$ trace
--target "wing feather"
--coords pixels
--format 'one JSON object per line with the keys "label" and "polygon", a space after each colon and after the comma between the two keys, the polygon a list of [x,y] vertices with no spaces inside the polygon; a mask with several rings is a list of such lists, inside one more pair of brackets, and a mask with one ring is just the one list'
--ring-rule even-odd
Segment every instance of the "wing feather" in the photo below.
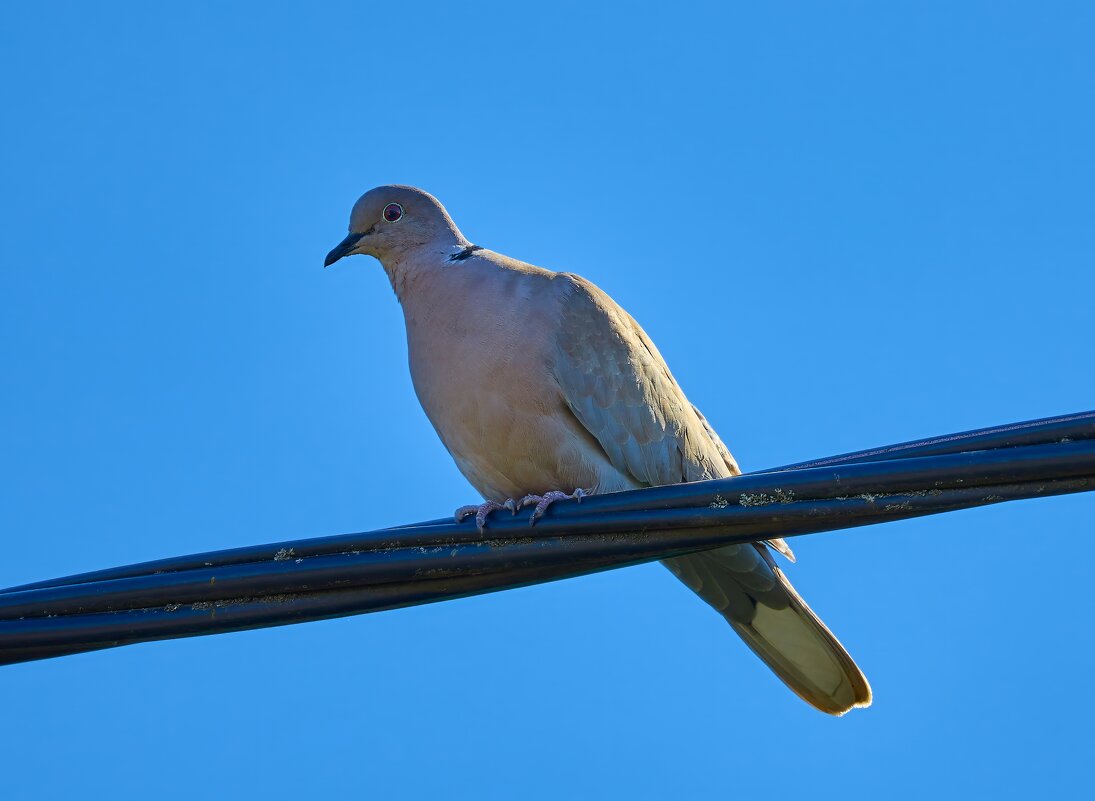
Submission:
{"label": "wing feather", "polygon": [[609,454],[612,463],[639,484],[651,486],[731,476],[739,473],[736,463],[701,414],[690,404],[652,342],[639,325],[598,288],[577,276],[564,274],[560,277],[569,282],[568,293],[563,303],[555,375],[569,408]]}
{"label": "wing feather", "polygon": [[[561,273],[556,277],[566,282],[553,371],[567,406],[585,429],[599,442],[613,466],[637,484],[652,486],[740,475],[737,464],[704,416],[687,399],[652,342],[638,324],[597,287],[577,276]],[[772,561],[764,543],[730,546],[667,560],[663,563],[684,583],[718,611],[790,688],[818,708],[835,715],[870,702],[870,687],[843,647],[804,603]],[[793,560],[787,544],[777,539],[770,544]]]}

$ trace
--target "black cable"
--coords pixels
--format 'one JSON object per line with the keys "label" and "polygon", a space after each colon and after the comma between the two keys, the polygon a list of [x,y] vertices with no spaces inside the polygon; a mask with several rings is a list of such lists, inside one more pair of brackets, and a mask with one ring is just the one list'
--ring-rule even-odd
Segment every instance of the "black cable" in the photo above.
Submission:
{"label": "black cable", "polygon": [[1095,489],[1095,411],[895,445],[722,480],[644,489],[558,503],[531,529],[528,514],[494,513],[483,536],[471,525],[446,519],[358,534],[283,542],[154,561],[0,590],[0,665],[150,640],[200,635],[320,619],[442,600],[573,576],[729,544],[848,528],[1011,500]]}

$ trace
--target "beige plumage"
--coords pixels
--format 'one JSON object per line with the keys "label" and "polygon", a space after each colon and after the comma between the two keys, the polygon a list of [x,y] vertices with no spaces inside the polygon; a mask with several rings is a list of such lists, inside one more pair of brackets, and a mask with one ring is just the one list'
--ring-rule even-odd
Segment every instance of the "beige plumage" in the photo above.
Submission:
{"label": "beige plumage", "polygon": [[[657,350],[640,326],[602,291],[580,276],[543,269],[470,245],[436,198],[411,187],[383,186],[366,193],[353,207],[349,236],[327,256],[326,265],[350,254],[371,254],[380,260],[404,309],[412,379],[422,406],[459,468],[485,499],[498,503],[532,494],[583,489],[598,493],[731,476],[741,471],[701,412],[689,403]],[[664,561],[667,567],[720,614],[791,689],[816,708],[834,715],[871,703],[870,686],[846,651],[792,588],[763,543],[728,547]],[[784,542],[770,544],[791,556]]]}

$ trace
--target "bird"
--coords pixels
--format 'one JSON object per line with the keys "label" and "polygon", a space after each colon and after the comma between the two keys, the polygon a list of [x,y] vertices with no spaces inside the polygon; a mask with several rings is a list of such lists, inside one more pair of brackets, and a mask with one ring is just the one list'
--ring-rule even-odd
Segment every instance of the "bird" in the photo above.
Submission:
{"label": "bird", "polygon": [[[473,516],[481,531],[492,515],[533,505],[532,524],[560,499],[740,475],[738,464],[703,414],[688,400],[652,341],[638,323],[600,288],[578,275],[538,267],[470,243],[438,200],[426,191],[406,185],[383,185],[367,191],[352,207],[348,235],[325,257],[325,268],[350,255],[369,255],[380,261],[404,313],[411,380],[423,409],[459,469],[484,500],[456,511],[457,520]],[[792,551],[780,540],[722,547],[664,560],[663,565],[723,617],[756,655],[796,694],[819,711],[838,716],[871,703],[871,687],[852,657],[797,593],[770,552],[774,549],[793,561]]]}

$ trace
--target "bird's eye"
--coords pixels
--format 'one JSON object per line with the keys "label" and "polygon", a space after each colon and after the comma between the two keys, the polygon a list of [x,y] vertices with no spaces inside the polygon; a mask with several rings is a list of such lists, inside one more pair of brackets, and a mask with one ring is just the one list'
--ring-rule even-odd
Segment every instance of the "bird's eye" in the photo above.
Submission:
{"label": "bird's eye", "polygon": [[401,219],[404,213],[403,209],[398,203],[390,203],[383,209],[383,218],[389,222],[395,222]]}

